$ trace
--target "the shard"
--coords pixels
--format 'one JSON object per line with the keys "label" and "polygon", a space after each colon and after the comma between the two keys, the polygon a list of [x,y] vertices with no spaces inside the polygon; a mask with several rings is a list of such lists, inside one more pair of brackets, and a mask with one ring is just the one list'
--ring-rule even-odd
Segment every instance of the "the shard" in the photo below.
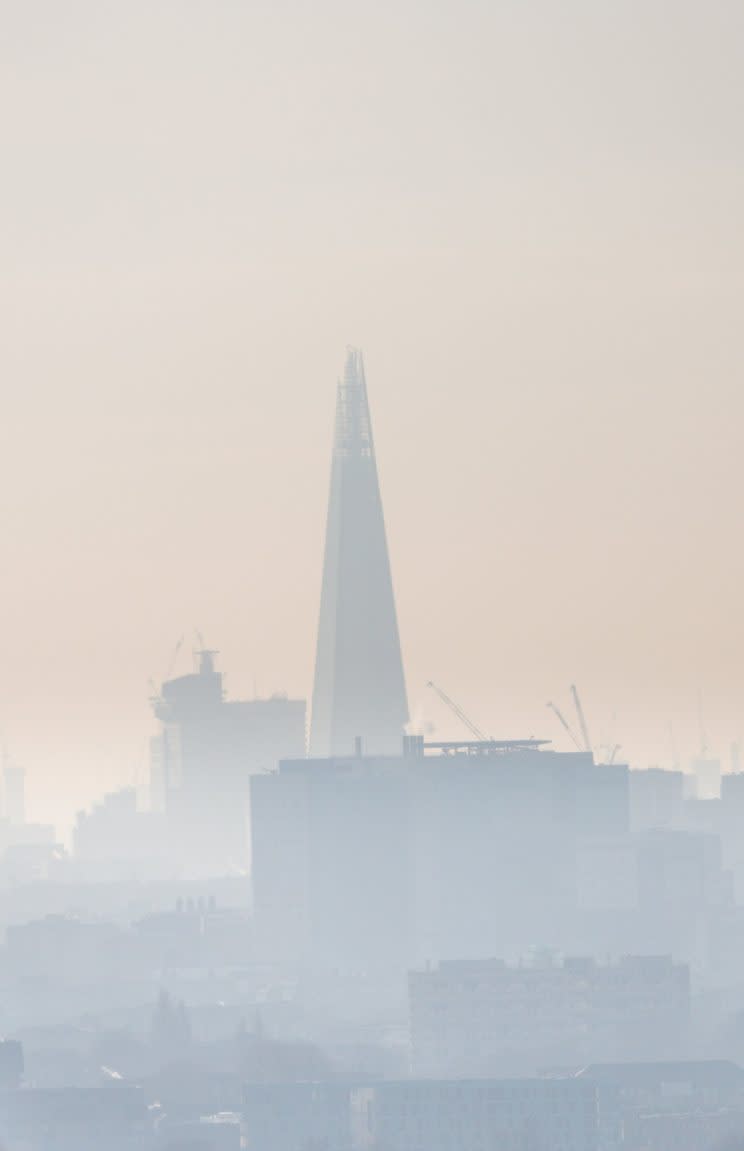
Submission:
{"label": "the shard", "polygon": [[348,350],[343,380],[338,384],[335,432],[312,709],[310,755],[317,757],[348,755],[361,747],[365,754],[398,754],[408,714],[404,674],[362,355],[357,349]]}

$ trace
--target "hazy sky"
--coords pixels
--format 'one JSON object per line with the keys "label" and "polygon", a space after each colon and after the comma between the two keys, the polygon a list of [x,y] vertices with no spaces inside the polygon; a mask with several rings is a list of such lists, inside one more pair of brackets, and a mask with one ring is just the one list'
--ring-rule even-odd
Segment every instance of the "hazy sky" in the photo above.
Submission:
{"label": "hazy sky", "polygon": [[218,649],[231,693],[310,693],[336,381],[349,341],[365,352],[411,705],[444,736],[462,732],[423,685],[433,677],[494,735],[560,734],[544,703],[579,683],[594,738],[617,739],[636,763],[671,762],[670,720],[683,757],[697,749],[699,687],[712,746],[724,753],[744,728],[743,353],[744,243],[744,6],[740,0],[402,0],[359,4],[344,0],[4,0],[0,5],[0,210],[2,597],[0,601],[0,724],[11,751],[28,769],[32,815],[63,818],[104,790],[143,775],[149,731],[148,677],[162,678],[179,635],[198,629]]}

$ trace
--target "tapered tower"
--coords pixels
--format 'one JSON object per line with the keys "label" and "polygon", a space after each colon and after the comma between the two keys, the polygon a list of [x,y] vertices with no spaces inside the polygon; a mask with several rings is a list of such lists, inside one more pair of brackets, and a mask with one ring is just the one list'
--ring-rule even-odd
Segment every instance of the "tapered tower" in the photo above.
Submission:
{"label": "tapered tower", "polygon": [[311,756],[351,755],[359,738],[366,754],[398,754],[408,711],[399,636],[362,356],[360,350],[348,349],[343,380],[338,384],[334,443],[312,709],[310,749]]}

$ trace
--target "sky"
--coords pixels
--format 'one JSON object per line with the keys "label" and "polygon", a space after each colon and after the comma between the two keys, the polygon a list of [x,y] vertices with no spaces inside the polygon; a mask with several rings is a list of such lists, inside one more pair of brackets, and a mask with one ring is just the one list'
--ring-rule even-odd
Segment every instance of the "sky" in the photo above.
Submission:
{"label": "sky", "polygon": [[633,765],[684,763],[706,741],[723,759],[744,731],[744,547],[741,520],[743,395],[744,9],[739,0],[378,0],[65,0],[6,0],[0,6],[0,378],[3,402],[0,423],[0,731],[10,754],[27,769],[30,816],[69,825],[76,810],[112,788],[146,780],[150,685],[168,673],[178,637],[186,637],[174,671],[190,671],[196,629],[218,650],[230,695],[311,694],[336,383],[349,342],[364,350],[413,722],[445,738],[465,734],[425,685],[432,678],[494,737],[543,736],[568,746],[546,700],[569,707],[569,684],[578,683],[594,743],[617,743]]}

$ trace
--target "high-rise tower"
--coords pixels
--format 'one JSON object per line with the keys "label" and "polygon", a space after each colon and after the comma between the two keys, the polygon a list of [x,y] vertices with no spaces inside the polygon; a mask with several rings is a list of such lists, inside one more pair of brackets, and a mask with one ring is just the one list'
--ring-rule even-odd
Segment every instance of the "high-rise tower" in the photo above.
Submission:
{"label": "high-rise tower", "polygon": [[365,752],[375,754],[398,753],[408,710],[398,628],[361,351],[348,349],[343,379],[338,385],[334,444],[312,709],[310,752],[312,756],[347,755],[353,751],[358,737]]}

